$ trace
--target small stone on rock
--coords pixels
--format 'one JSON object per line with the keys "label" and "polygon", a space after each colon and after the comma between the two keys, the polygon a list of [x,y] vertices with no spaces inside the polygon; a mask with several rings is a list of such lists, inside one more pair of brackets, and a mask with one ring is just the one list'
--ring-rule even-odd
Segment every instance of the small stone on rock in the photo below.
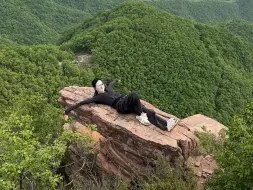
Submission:
{"label": "small stone on rock", "polygon": [[211,170],[207,169],[203,169],[203,172],[208,174],[212,174],[214,172]]}
{"label": "small stone on rock", "polygon": [[202,174],[203,178],[207,178],[208,177],[206,173],[204,173]]}
{"label": "small stone on rock", "polygon": [[202,175],[201,171],[200,173],[199,171],[196,175],[199,177],[203,176]]}

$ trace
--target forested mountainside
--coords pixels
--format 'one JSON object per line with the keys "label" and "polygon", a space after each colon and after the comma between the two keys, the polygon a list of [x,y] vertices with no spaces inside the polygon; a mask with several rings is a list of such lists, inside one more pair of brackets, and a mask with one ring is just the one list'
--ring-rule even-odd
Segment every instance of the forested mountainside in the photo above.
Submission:
{"label": "forested mountainside", "polygon": [[[0,123],[0,150],[0,189],[11,189],[19,187],[25,187],[25,189],[32,186],[36,188],[49,188],[54,187],[61,178],[55,173],[56,169],[60,164],[65,152],[68,140],[71,136],[64,134],[62,126],[65,122],[62,118],[63,112],[57,102],[59,90],[68,85],[88,85],[94,76],[92,72],[88,69],[81,68],[77,65],[72,63],[74,59],[72,52],[61,51],[58,47],[48,45],[26,46],[22,46],[7,42],[0,41],[0,112],[1,116]],[[75,135],[71,141],[77,140],[80,137]],[[86,138],[86,147],[90,140]]]}
{"label": "forested mountainside", "polygon": [[74,22],[83,17],[82,11],[74,10],[74,9],[58,5],[52,1],[39,1],[21,0],[23,1],[16,0],[4,1],[6,0],[1,0],[0,15],[0,35],[4,37],[23,44],[34,44],[51,42],[53,43],[59,36],[59,31],[56,30],[61,28],[68,27]]}
{"label": "forested mountainside", "polygon": [[241,37],[246,39],[251,43],[253,43],[253,24],[249,22],[245,21],[241,21],[243,20],[239,21],[231,21],[224,24],[221,24],[221,26],[223,26],[227,28],[229,30],[235,34],[239,35]]}
{"label": "forested mountainside", "polygon": [[[35,116],[36,120],[45,119],[45,122],[49,122],[53,120],[50,132],[54,133],[54,129],[58,128],[61,132],[61,127],[58,126],[59,122],[55,122],[54,117],[58,114],[60,123],[62,124],[61,118],[62,112],[57,102],[59,90],[68,85],[81,85],[90,84],[90,82],[94,76],[92,70],[81,68],[73,63],[73,55],[71,52],[61,51],[58,47],[46,45],[30,46],[23,46],[0,43],[0,51],[0,104],[1,108],[0,113],[3,116],[8,115],[8,110],[22,109],[27,114]],[[39,128],[44,125],[41,123],[36,130],[47,132]],[[48,106],[51,108],[46,111],[42,108]],[[40,106],[38,105],[45,103],[45,106]],[[44,113],[42,115],[37,113],[38,112]],[[43,117],[49,117],[46,119]]]}
{"label": "forested mountainside", "polygon": [[[209,189],[252,189],[253,170],[249,167],[252,163],[253,141],[253,105],[248,103],[252,101],[253,91],[252,66],[253,62],[252,23],[244,21],[231,21],[214,26],[179,17],[143,3],[124,3],[114,8],[120,1],[64,1],[56,0],[48,1],[14,0],[6,1],[0,0],[0,105],[0,189],[74,189],[60,171],[64,167],[68,146],[77,142],[84,148],[83,153],[97,157],[90,148],[91,138],[77,133],[63,132],[63,109],[58,105],[59,90],[69,85],[88,86],[94,77],[105,79],[122,79],[115,89],[126,93],[136,89],[142,98],[163,110],[181,117],[202,113],[215,118],[229,127],[228,138],[214,155],[221,169],[217,170],[208,183]],[[194,176],[187,171],[182,173],[170,167],[169,162],[163,162],[157,172],[150,175],[149,180],[139,178],[138,185],[144,189],[192,189],[195,185]],[[88,182],[98,189],[134,189],[134,185],[113,176],[107,182],[106,187],[97,179],[80,179],[80,184]],[[216,1],[228,5],[236,3],[246,10],[239,17],[251,21],[251,1]],[[79,53],[92,55],[91,63],[87,66],[76,64],[75,57]],[[206,144],[212,149],[217,150],[218,140],[204,135],[204,142],[200,141],[200,145]],[[181,8],[190,3],[216,3],[209,1],[184,2]],[[57,41],[61,46],[40,44],[38,43],[53,43]],[[114,9],[96,13],[106,7]],[[217,21],[222,20],[218,10]],[[159,1],[149,1],[150,4],[155,4]],[[61,35],[62,29],[69,29]],[[37,45],[20,45],[17,43]],[[88,126],[95,130],[95,126]],[[159,2],[170,3],[175,1]],[[198,18],[186,16],[188,18]],[[56,40],[61,37],[61,41]],[[74,25],[81,22],[78,26]]]}
{"label": "forested mountainside", "polygon": [[[22,44],[56,43],[61,35],[68,29],[82,22],[84,18],[87,18],[99,11],[113,8],[120,3],[128,0],[78,0],[46,0],[42,1],[36,0],[8,0],[10,1],[0,0],[0,36]],[[229,20],[238,19],[253,21],[252,10],[253,5],[251,1],[246,0],[230,1],[218,1],[214,0],[208,1],[174,0],[161,0],[157,1],[143,0],[138,0],[157,7],[176,15],[206,23],[218,23]]]}
{"label": "forested mountainside", "polygon": [[62,32],[69,28],[75,24],[80,22],[83,18],[88,16],[99,10],[110,8],[118,3],[118,1],[113,2],[103,1],[91,1],[87,0],[83,1],[76,0],[72,1],[64,0],[46,0],[42,1],[36,0],[12,0],[8,1],[2,0],[0,2],[1,5],[0,10],[0,35],[22,44],[54,43],[56,42]]}
{"label": "forested mountainside", "polygon": [[47,101],[57,105],[56,101],[58,90],[68,84],[85,84],[85,79],[90,79],[87,74],[82,73],[84,69],[78,68],[72,63],[73,55],[69,52],[61,51],[58,47],[46,45],[30,46],[24,46],[4,44],[0,44],[1,51],[0,54],[0,58],[1,66],[0,64],[1,79],[0,99],[2,105],[8,105],[12,102],[12,98],[16,95],[24,92],[33,94],[37,93],[47,98]]}
{"label": "forested mountainside", "polygon": [[66,35],[65,41],[61,46],[62,49],[70,49],[76,52],[87,52],[93,54],[93,64],[100,68],[97,74],[101,73],[101,67],[105,76],[110,75],[123,80],[120,89],[127,93],[129,90],[138,89],[143,98],[149,101],[165,111],[182,117],[198,113],[203,113],[214,117],[220,121],[228,123],[233,115],[238,112],[244,107],[246,103],[252,100],[252,76],[253,46],[245,40],[234,34],[225,28],[210,26],[189,21],[172,15],[141,3],[137,4],[130,4],[126,3],[119,6],[111,11],[100,13],[95,18],[85,21],[83,25],[78,28],[73,32]]}
{"label": "forested mountainside", "polygon": [[149,3],[154,5],[164,10],[179,16],[182,16],[186,18],[192,19],[199,22],[206,23],[218,23],[230,20],[242,20],[253,21],[253,13],[252,15],[253,2],[248,0],[202,0],[198,1],[190,0],[161,0],[157,1],[153,1]]}

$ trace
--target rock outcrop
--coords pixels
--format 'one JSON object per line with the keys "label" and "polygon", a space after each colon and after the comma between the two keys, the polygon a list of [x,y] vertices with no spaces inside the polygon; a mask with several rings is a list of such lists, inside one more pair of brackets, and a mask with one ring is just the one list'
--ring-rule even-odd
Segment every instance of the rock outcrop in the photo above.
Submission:
{"label": "rock outcrop", "polygon": [[[103,105],[87,104],[89,105],[84,105],[71,112],[70,115],[74,120],[84,125],[91,124],[96,124],[98,131],[103,137],[96,139],[100,142],[99,147],[99,153],[97,157],[97,163],[102,169],[108,172],[112,172],[127,179],[131,179],[134,173],[145,172],[145,169],[148,164],[152,164],[160,154],[167,156],[172,164],[179,167],[185,166],[186,161],[188,158],[190,153],[196,148],[197,142],[197,138],[194,134],[194,131],[201,131],[203,126],[205,126],[206,130],[210,131],[217,135],[221,129],[226,128],[226,127],[214,120],[203,115],[198,114],[184,119],[181,119],[177,126],[170,132],[161,130],[153,125],[147,127],[140,124],[138,122],[133,114],[124,115],[118,114],[116,110],[107,106]],[[67,87],[60,91],[60,95],[59,102],[65,107],[75,104],[84,99],[92,97],[94,93],[93,88],[72,86],[73,87]],[[167,118],[175,117],[156,108],[152,105],[144,101],[141,101],[145,106],[153,110],[162,117]]]}
{"label": "rock outcrop", "polygon": [[213,155],[202,155],[198,156],[190,156],[187,161],[187,166],[192,169],[196,177],[197,181],[197,190],[203,190],[205,189],[204,186],[205,181],[210,178],[214,171],[215,170],[219,167],[218,166],[215,159],[214,159]]}

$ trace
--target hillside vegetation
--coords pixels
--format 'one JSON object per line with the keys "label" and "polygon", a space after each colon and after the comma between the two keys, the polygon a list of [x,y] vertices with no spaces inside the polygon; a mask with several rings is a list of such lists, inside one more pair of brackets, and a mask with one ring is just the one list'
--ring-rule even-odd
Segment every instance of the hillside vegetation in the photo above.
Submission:
{"label": "hillside vegetation", "polygon": [[186,18],[193,19],[196,21],[206,23],[218,23],[230,20],[238,20],[238,19],[242,20],[253,21],[253,16],[252,12],[253,2],[248,0],[234,0],[230,1],[222,0],[196,0],[198,1],[190,0],[161,0],[157,1],[151,1],[150,4],[169,12],[179,16],[182,16]]}
{"label": "hillside vegetation", "polygon": [[[13,41],[24,44],[54,43],[58,42],[58,38],[68,29],[75,26],[87,18],[99,11],[112,8],[119,4],[128,0],[78,0],[45,0],[41,1],[37,0],[8,0],[10,1],[0,0],[0,35]],[[176,15],[206,23],[218,23],[229,20],[236,19],[242,19],[250,21],[253,21],[251,9],[253,6],[252,2],[247,0],[229,1],[216,1],[218,0],[202,1],[176,0],[160,0],[156,1],[144,0],[138,0],[157,7]]]}
{"label": "hillside vegetation", "polygon": [[[116,89],[127,93],[132,90],[137,89],[142,98],[156,105],[163,110],[181,117],[202,113],[214,117],[225,124],[229,124],[235,113],[242,113],[235,117],[228,133],[229,138],[224,143],[222,151],[215,153],[215,157],[222,168],[216,171],[213,177],[208,183],[210,189],[252,189],[252,182],[253,170],[249,167],[252,163],[253,140],[253,105],[244,106],[253,99],[253,86],[252,65],[253,61],[252,28],[251,23],[243,21],[233,21],[219,26],[212,26],[191,21],[175,16],[143,3],[125,3],[111,10],[98,13],[93,17],[83,20],[81,19],[105,7],[110,8],[121,1],[108,1],[52,0],[38,1],[24,0],[20,1],[14,0],[0,1],[0,108],[0,140],[0,189],[70,189],[71,183],[59,173],[63,166],[67,148],[70,143],[82,143],[85,154],[95,153],[90,150],[91,139],[86,136],[75,133],[63,132],[63,111],[57,102],[59,89],[73,85],[88,86],[94,77],[111,78],[120,78],[122,82]],[[195,183],[191,172],[171,168],[165,159],[158,162],[158,168],[144,178],[140,178],[137,185],[139,189],[195,189]],[[110,175],[104,175],[110,179],[103,184],[99,178],[85,179],[80,180],[80,188],[115,189],[137,189],[134,185]],[[69,27],[80,21],[83,23],[67,31],[61,39],[61,46],[47,45],[18,45],[17,42],[28,44],[54,42],[62,29]],[[92,54],[92,63],[87,68],[74,63],[74,53],[87,53]],[[245,8],[244,17],[250,20],[250,1],[242,0],[239,5]],[[237,1],[229,1],[231,5]],[[195,3],[205,3],[203,0]],[[88,173],[92,172],[88,166]],[[158,1],[149,1],[150,4]],[[75,180],[80,179],[77,175]],[[89,188],[88,184],[94,185]]]}
{"label": "hillside vegetation", "polygon": [[[45,45],[31,46],[20,46],[13,43],[9,45],[8,41],[0,42],[0,112],[1,116],[0,123],[0,137],[1,141],[0,146],[0,189],[29,189],[33,188],[40,189],[53,189],[61,180],[61,176],[56,173],[67,148],[68,139],[74,142],[79,139],[78,134],[69,135],[63,132],[62,127],[64,123],[62,110],[57,103],[58,95],[58,91],[65,86],[72,85],[88,85],[94,76],[91,70],[83,69],[72,63],[73,57],[72,53],[59,50],[59,47]],[[85,146],[89,145],[90,140],[84,137],[80,138],[86,142]]]}
{"label": "hillside vegetation", "polygon": [[73,55],[69,52],[60,51],[58,47],[42,45],[36,46],[20,46],[16,45],[0,44],[0,70],[1,74],[0,91],[0,103],[3,105],[10,105],[14,96],[24,92],[32,94],[36,94],[37,93],[46,97],[48,102],[57,105],[56,99],[59,90],[68,84],[84,84],[86,79],[92,79],[86,74],[82,76],[82,72],[72,63]]}
{"label": "hillside vegetation", "polygon": [[73,33],[66,36],[66,40],[61,47],[63,49],[71,49],[75,52],[87,52],[92,53],[93,57],[94,71],[99,75],[109,75],[122,79],[121,90],[127,92],[134,89],[138,89],[142,97],[167,112],[172,113],[180,117],[184,117],[198,113],[202,113],[214,117],[223,122],[228,123],[233,115],[241,110],[246,103],[252,100],[252,80],[253,46],[243,39],[224,28],[214,27],[193,22],[180,18],[141,3],[127,3],[119,6],[111,11],[101,13],[92,19],[88,20]]}
{"label": "hillside vegetation", "polygon": [[22,44],[54,43],[56,42],[62,32],[80,22],[83,18],[88,16],[93,13],[101,9],[105,9],[109,8],[114,5],[119,1],[112,2],[105,1],[94,1],[86,0],[82,1],[76,0],[72,1],[64,0],[42,0],[44,1],[36,0],[11,0],[7,1],[3,0],[0,0],[0,35]]}
{"label": "hillside vegetation", "polygon": [[244,38],[250,42],[251,43],[253,43],[253,24],[249,22],[245,21],[231,21],[221,25],[222,26],[223,26],[235,34],[240,36],[240,37]]}

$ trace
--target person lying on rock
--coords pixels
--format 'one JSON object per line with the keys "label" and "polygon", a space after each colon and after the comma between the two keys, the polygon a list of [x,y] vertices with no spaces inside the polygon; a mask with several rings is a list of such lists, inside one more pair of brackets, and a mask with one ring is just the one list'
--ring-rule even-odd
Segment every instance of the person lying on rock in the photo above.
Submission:
{"label": "person lying on rock", "polygon": [[118,92],[113,91],[113,86],[117,80],[112,80],[106,88],[104,84],[100,79],[97,78],[92,81],[92,85],[95,90],[95,93],[93,97],[82,101],[64,110],[64,114],[65,112],[64,119],[67,120],[68,118],[68,114],[73,110],[77,108],[82,105],[90,103],[102,104],[107,105],[115,109],[122,114],[128,114],[133,113],[137,115],[136,117],[139,122],[144,125],[149,125],[151,123],[161,129],[170,131],[176,125],[179,120],[174,118],[169,118],[171,119],[166,120],[160,117],[152,110],[148,109],[143,105],[142,105],[139,97],[137,93],[133,91],[128,95],[124,95]]}

